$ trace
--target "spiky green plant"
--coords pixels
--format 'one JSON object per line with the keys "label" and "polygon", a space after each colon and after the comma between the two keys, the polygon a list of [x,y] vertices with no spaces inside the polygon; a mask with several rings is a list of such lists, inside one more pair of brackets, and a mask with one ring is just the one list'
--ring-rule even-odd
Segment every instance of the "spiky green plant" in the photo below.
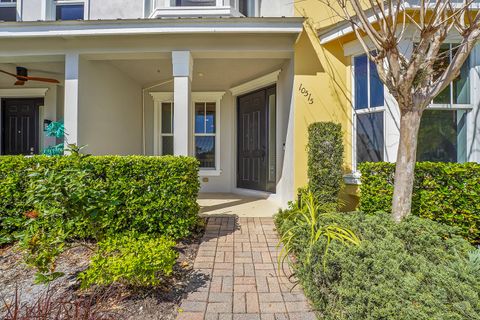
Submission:
{"label": "spiky green plant", "polygon": [[283,246],[280,252],[278,260],[280,267],[286,259],[295,253],[295,248],[302,246],[307,246],[302,248],[305,253],[304,259],[306,264],[310,264],[310,260],[312,255],[312,248],[321,238],[325,238],[327,243],[324,254],[324,265],[330,243],[333,241],[339,241],[347,245],[360,245],[360,240],[354,232],[335,223],[328,223],[329,218],[336,208],[336,203],[321,204],[310,190],[302,193],[300,203],[295,204],[287,211],[282,213],[285,214],[283,218],[291,222],[286,230],[281,230],[280,242]]}

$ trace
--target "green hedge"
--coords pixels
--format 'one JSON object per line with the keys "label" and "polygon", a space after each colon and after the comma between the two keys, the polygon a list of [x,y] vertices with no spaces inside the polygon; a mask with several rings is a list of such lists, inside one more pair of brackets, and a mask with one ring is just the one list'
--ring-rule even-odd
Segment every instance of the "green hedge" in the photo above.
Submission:
{"label": "green hedge", "polygon": [[[435,163],[425,162],[416,164],[412,206],[412,212],[416,215],[459,228],[461,234],[475,244],[480,244],[480,164],[472,163],[459,164],[453,163]],[[364,163],[359,166],[362,175],[361,196],[360,210],[369,213],[380,211],[390,212],[393,193],[393,186],[395,165],[391,163]]]}
{"label": "green hedge", "polygon": [[[28,199],[28,195],[35,197],[35,188],[47,187],[42,196],[43,205],[53,203],[58,204],[61,197],[68,198],[76,193],[66,189],[62,180],[53,178],[83,173],[82,179],[89,179],[94,181],[89,183],[82,182],[82,188],[94,185],[98,192],[94,194],[95,199],[90,199],[87,205],[96,207],[96,202],[102,202],[101,213],[90,209],[89,214],[102,215],[101,229],[105,233],[113,233],[128,230],[134,230],[141,233],[152,233],[177,238],[187,235],[197,220],[198,206],[196,200],[199,188],[197,159],[183,157],[105,156],[73,157],[57,157],[37,156],[29,158],[21,156],[2,156],[0,162],[0,244],[13,241],[15,234],[22,230],[29,219],[25,217],[25,213],[34,209],[33,203],[39,199]],[[69,199],[66,203],[81,203],[82,199]]]}
{"label": "green hedge", "polygon": [[308,129],[309,136],[308,147],[308,167],[309,189],[321,203],[337,203],[341,186],[343,174],[342,170],[343,160],[343,151],[342,132],[341,125],[331,122],[318,122],[310,125]]}
{"label": "green hedge", "polygon": [[[389,214],[383,213],[372,215],[361,213],[335,213],[321,218],[320,224],[335,224],[352,230],[362,239],[359,246],[347,246],[337,240],[329,242],[323,237],[314,245],[310,264],[305,258],[307,254],[309,229],[305,231],[297,240],[294,270],[300,282],[319,315],[319,319],[372,320],[382,319],[397,320],[412,319],[419,320],[442,319],[479,319],[480,309],[480,249],[476,249],[461,237],[455,234],[453,228],[427,219],[411,216],[399,223],[395,223]],[[292,221],[277,217],[276,221],[280,234],[291,227]],[[325,257],[327,245],[328,251]]]}

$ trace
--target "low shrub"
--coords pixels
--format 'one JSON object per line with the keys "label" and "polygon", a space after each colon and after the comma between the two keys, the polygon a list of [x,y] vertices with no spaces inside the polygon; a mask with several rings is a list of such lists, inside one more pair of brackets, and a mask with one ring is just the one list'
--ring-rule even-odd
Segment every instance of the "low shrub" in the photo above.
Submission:
{"label": "low shrub", "polygon": [[[359,246],[346,246],[339,242],[329,242],[322,238],[315,243],[309,264],[305,258],[307,244],[297,246],[295,271],[308,296],[318,311],[321,318],[330,319],[399,319],[479,319],[480,309],[480,275],[474,247],[461,237],[457,236],[452,228],[429,220],[412,216],[397,224],[393,222],[389,214],[381,213],[374,215],[368,215],[361,213],[338,213],[322,219],[321,223],[328,224],[334,223],[352,230],[361,238]],[[277,219],[280,231],[284,228],[281,224],[289,220]],[[330,253],[325,257],[324,253],[328,244]]]}
{"label": "low shrub", "polygon": [[[417,164],[415,170],[415,178],[412,203],[412,213],[418,216],[431,219],[438,222],[457,227],[461,235],[474,244],[480,244],[480,164],[472,163],[459,164],[455,163],[437,163],[426,162]],[[360,168],[362,176],[360,209],[365,212],[372,213],[379,211],[391,212],[391,201],[392,203],[395,164],[390,163],[361,163]]]}
{"label": "low shrub", "polygon": [[308,129],[309,138],[308,141],[308,167],[309,189],[321,203],[338,203],[338,196],[341,188],[343,176],[342,166],[343,164],[343,138],[341,125],[331,122],[318,122],[310,125]]}
{"label": "low shrub", "polygon": [[45,217],[67,219],[66,223],[74,224],[71,229],[79,231],[79,236],[96,237],[91,228],[86,227],[92,223],[82,218],[93,219],[101,233],[114,233],[126,230],[135,230],[139,232],[156,233],[176,238],[187,236],[190,229],[197,221],[198,206],[196,200],[199,188],[198,173],[198,162],[192,158],[183,157],[103,156],[78,157],[73,156],[63,157],[38,156],[29,158],[21,156],[0,156],[0,245],[11,242],[15,239],[15,234],[23,230],[32,222],[27,213],[34,210],[41,220]]}
{"label": "low shrub", "polygon": [[85,288],[95,284],[103,286],[116,282],[134,286],[156,286],[162,283],[163,278],[171,274],[178,255],[178,253],[173,249],[175,242],[162,237],[154,237],[144,234],[138,234],[134,232],[127,233],[109,237],[98,243],[99,249],[93,257],[90,266],[86,271],[79,275],[82,285]]}
{"label": "low shrub", "polygon": [[132,156],[128,157],[108,156],[102,157],[84,156],[78,155],[63,157],[0,157],[0,192],[4,192],[5,197],[0,197],[0,212],[2,227],[1,242],[6,243],[17,237],[25,251],[25,261],[37,269],[36,282],[48,282],[62,275],[55,271],[57,256],[68,249],[74,240],[85,239],[98,241],[108,239],[118,234],[128,231],[151,237],[165,236],[174,240],[188,235],[197,222],[198,205],[196,199],[199,188],[197,159],[181,157],[150,157]]}

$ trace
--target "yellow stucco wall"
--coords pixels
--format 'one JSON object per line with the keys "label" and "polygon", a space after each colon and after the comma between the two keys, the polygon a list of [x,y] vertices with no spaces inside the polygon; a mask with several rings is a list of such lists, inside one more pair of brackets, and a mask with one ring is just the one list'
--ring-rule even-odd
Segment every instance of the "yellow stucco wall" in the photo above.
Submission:
{"label": "yellow stucco wall", "polygon": [[[307,161],[308,157],[306,149],[308,138],[308,127],[311,123],[321,121],[331,121],[341,124],[344,132],[344,167],[345,173],[350,173],[352,168],[352,125],[350,61],[350,57],[344,57],[342,41],[334,41],[326,45],[321,45],[317,35],[317,29],[327,27],[338,21],[332,18],[332,12],[317,0],[296,1],[296,14],[307,18],[304,30],[298,39],[295,49],[295,125],[295,188],[304,187],[308,183],[307,172]],[[342,198],[347,210],[353,210],[357,202],[356,187],[345,187]]]}

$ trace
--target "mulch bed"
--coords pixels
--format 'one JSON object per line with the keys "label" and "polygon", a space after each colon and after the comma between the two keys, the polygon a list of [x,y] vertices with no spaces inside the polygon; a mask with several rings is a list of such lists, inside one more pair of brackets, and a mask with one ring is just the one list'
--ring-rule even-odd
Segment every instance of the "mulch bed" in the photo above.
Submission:
{"label": "mulch bed", "polygon": [[[117,284],[107,288],[95,288],[81,291],[76,276],[88,267],[89,260],[93,253],[91,249],[79,244],[61,255],[58,260],[57,271],[66,274],[48,285],[34,284],[34,271],[23,263],[21,251],[16,245],[0,248],[0,319],[6,319],[7,306],[14,306],[16,298],[24,308],[21,310],[34,309],[46,309],[45,304],[53,305],[52,309],[65,308],[65,304],[73,310],[80,305],[87,306],[88,312],[95,315],[91,319],[130,319],[155,320],[160,319],[171,320],[176,319],[180,303],[186,294],[202,286],[208,281],[203,274],[196,273],[193,269],[194,261],[203,232],[203,230],[178,243],[176,248],[179,253],[179,257],[172,276],[162,286],[155,288],[132,288]],[[44,319],[65,319],[52,316]],[[65,317],[69,319],[78,319],[75,317]],[[47,313],[54,314],[53,310]]]}

